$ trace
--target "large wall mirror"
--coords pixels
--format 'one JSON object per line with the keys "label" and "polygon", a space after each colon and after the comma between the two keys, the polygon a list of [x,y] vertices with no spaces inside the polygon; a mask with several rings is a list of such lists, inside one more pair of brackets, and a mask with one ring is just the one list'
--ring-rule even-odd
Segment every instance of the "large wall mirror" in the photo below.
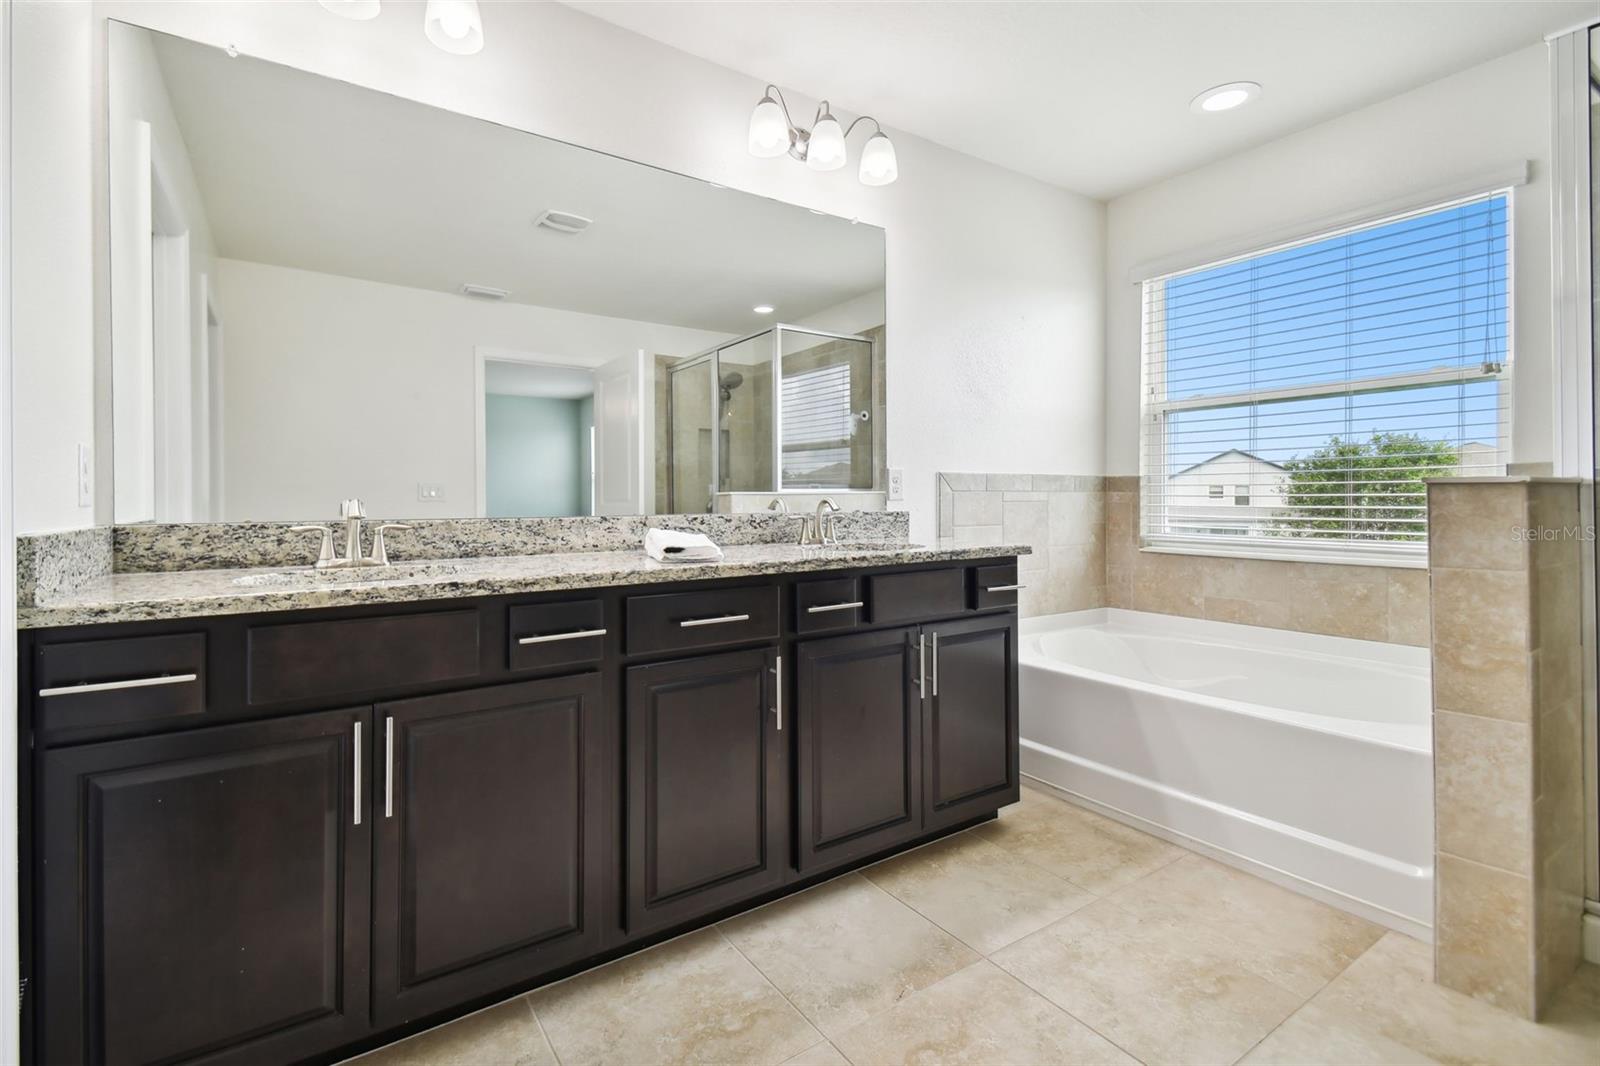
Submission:
{"label": "large wall mirror", "polygon": [[878,492],[884,478],[884,231],[176,37],[111,22],[109,48],[109,166],[115,519],[119,522],[307,519],[327,515],[341,499],[359,495],[373,514],[398,517],[502,517],[743,510],[766,506],[777,491]]}

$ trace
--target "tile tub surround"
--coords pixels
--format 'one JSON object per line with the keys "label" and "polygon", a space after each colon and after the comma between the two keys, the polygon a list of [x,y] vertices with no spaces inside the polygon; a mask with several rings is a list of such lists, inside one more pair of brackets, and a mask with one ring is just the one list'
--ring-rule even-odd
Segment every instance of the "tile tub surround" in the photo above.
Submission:
{"label": "tile tub surround", "polygon": [[1506,478],[1434,481],[1429,484],[1436,823],[1436,980],[1530,1018],[1542,1015],[1578,965],[1581,946],[1583,872],[1581,542],[1578,482],[1554,479]]}
{"label": "tile tub surround", "polygon": [[23,629],[199,617],[570,590],[838,570],[861,566],[884,566],[1000,558],[1028,553],[1028,545],[950,545],[871,544],[859,547],[805,548],[786,543],[727,545],[722,561],[699,563],[656,562],[639,550],[600,552],[553,551],[540,554],[437,560],[450,565],[316,571],[302,563],[284,574],[281,569],[214,569],[112,574],[78,588],[19,606],[18,625]]}
{"label": "tile tub surround", "polygon": [[1429,641],[1428,575],[1425,569],[1296,562],[1144,551],[1140,549],[1139,482],[1137,475],[1106,478],[1105,606],[1425,647]]}
{"label": "tile tub surround", "polygon": [[1047,474],[996,474],[951,472],[938,474],[939,536],[957,543],[1002,540],[1032,545],[1034,553],[1019,560],[1019,580],[1028,587],[1019,592],[1019,610],[1022,618],[1105,606],[1102,587],[1105,574],[1105,530],[1104,479],[1098,476]]}
{"label": "tile tub surround", "polygon": [[1539,1025],[1433,983],[1428,947],[1025,786],[1021,800],[993,822],[819,885],[814,888],[371,1053],[360,1066],[436,1063],[855,1063],[1426,1063],[1590,1063],[1600,1060],[1600,967],[1585,966]]}
{"label": "tile tub surround", "polygon": [[[498,519],[368,519],[368,531],[378,521],[406,521],[413,529],[386,533],[389,558],[394,562],[545,554],[559,552],[610,552],[637,549],[650,526],[703,533],[722,546],[795,542],[799,515],[765,513],[729,515],[707,514]],[[117,574],[199,569],[305,566],[315,560],[318,544],[316,535],[289,531],[297,524],[327,524],[335,527],[336,541],[342,545],[338,518],[324,518],[295,522],[255,522],[127,525],[114,527],[112,568]],[[840,536],[846,540],[907,540],[909,533],[909,511],[842,511],[839,516]]]}

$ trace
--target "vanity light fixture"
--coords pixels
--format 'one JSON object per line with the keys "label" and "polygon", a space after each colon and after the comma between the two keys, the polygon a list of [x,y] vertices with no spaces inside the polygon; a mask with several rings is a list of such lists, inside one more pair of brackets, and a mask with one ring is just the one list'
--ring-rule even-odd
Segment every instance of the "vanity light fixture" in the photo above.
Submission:
{"label": "vanity light fixture", "polygon": [[369,20],[376,17],[380,12],[381,0],[318,0],[320,6],[333,13],[347,19],[359,21]]}
{"label": "vanity light fixture", "polygon": [[1197,95],[1191,102],[1190,107],[1193,112],[1200,114],[1215,113],[1235,109],[1257,98],[1261,92],[1261,84],[1249,81],[1241,81],[1214,86]]}
{"label": "vanity light fixture", "polygon": [[424,14],[424,30],[429,40],[442,50],[451,54],[468,55],[481,51],[484,43],[481,17],[476,0],[428,0]]}
{"label": "vanity light fixture", "polygon": [[894,182],[899,177],[894,146],[876,119],[869,116],[858,117],[845,129],[832,115],[827,100],[820,104],[811,128],[803,129],[794,124],[780,90],[769,84],[751,116],[748,137],[748,151],[757,158],[775,158],[787,154],[816,171],[832,171],[847,163],[847,138],[859,123],[870,121],[876,130],[864,148],[858,170],[858,179],[867,186],[882,186]]}

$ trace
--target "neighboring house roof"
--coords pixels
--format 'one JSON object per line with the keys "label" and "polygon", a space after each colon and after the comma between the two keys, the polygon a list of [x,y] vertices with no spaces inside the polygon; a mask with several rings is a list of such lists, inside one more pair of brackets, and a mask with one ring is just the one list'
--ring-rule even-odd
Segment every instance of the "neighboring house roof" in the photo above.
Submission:
{"label": "neighboring house roof", "polygon": [[1229,449],[1168,476],[1177,477],[1193,471],[1231,455],[1237,455],[1272,467],[1276,469],[1285,469],[1281,464],[1268,460],[1254,454],[1238,449]]}

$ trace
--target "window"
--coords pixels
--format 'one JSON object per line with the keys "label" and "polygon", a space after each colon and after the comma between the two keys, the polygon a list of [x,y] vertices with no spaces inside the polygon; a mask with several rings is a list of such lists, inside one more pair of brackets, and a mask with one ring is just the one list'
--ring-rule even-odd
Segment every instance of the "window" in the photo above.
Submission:
{"label": "window", "polygon": [[851,366],[844,361],[811,370],[785,375],[781,388],[782,418],[782,479],[784,487],[850,488],[852,473],[851,437],[855,429],[855,415],[851,403]]}
{"label": "window", "polygon": [[[1426,478],[1503,472],[1509,437],[1510,193],[1503,191],[1324,235],[1143,282],[1142,541],[1149,547],[1273,557],[1405,562],[1426,556]],[[1223,484],[1233,491],[1224,526],[1217,523]]]}

